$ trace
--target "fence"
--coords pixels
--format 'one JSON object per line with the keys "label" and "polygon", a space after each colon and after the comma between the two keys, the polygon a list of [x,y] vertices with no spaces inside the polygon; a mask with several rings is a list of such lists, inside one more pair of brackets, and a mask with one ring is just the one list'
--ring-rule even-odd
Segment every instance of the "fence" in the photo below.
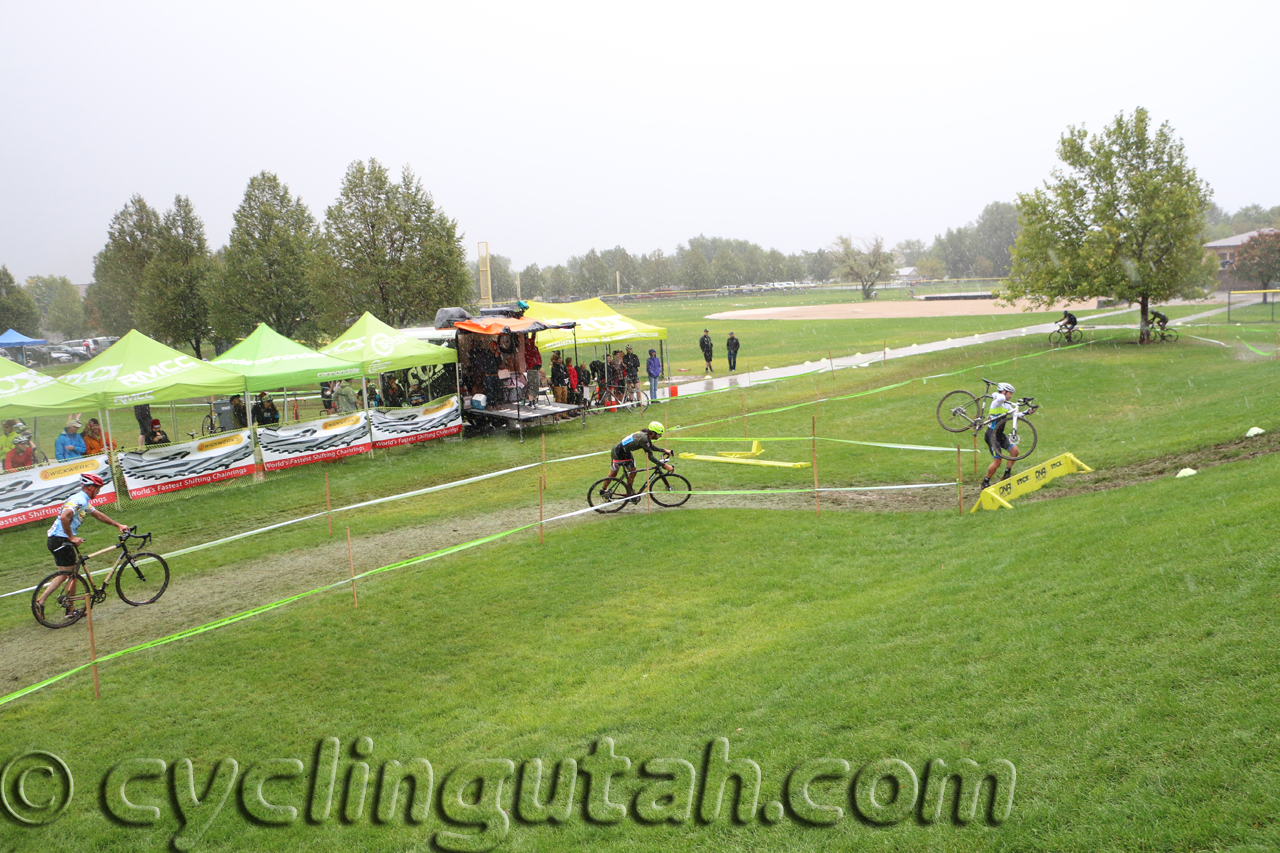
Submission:
{"label": "fence", "polygon": [[1276,322],[1275,310],[1277,301],[1280,301],[1280,290],[1274,289],[1262,290],[1236,290],[1228,291],[1227,313],[1227,322]]}

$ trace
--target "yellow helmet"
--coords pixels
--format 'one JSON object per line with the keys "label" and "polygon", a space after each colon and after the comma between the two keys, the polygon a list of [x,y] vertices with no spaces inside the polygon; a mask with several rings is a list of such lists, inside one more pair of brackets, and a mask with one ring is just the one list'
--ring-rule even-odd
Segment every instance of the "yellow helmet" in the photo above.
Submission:
{"label": "yellow helmet", "polygon": [[657,421],[653,421],[648,425],[647,430],[655,435],[660,436],[664,434],[665,430],[663,424]]}

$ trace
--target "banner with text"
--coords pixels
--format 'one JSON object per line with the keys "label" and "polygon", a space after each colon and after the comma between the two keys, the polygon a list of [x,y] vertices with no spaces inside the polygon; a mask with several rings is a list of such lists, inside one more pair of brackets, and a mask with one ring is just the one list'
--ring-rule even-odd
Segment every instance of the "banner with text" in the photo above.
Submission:
{"label": "banner with text", "polygon": [[368,433],[367,417],[363,411],[333,418],[280,427],[263,428],[259,431],[258,437],[266,470],[271,471],[321,461],[329,461],[359,453],[369,452],[373,447]]}
{"label": "banner with text", "polygon": [[120,458],[129,498],[141,498],[252,474],[254,470],[254,455],[251,439],[247,432],[225,433],[199,440],[151,448],[141,452],[134,451],[121,453]]}
{"label": "banner with text", "polygon": [[430,402],[424,407],[383,412],[375,410],[370,411],[373,447],[389,447],[419,442],[459,433],[462,429],[461,408],[456,394]]}
{"label": "banner with text", "polygon": [[50,518],[56,515],[63,502],[81,488],[79,477],[85,473],[95,473],[107,483],[92,502],[95,507],[113,503],[118,499],[106,455],[97,455],[43,467],[3,474],[0,478],[0,529]]}

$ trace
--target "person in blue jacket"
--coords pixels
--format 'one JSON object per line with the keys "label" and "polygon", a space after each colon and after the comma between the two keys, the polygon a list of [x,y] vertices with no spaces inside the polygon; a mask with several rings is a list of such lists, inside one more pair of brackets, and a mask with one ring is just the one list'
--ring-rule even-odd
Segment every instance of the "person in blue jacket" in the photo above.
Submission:
{"label": "person in blue jacket", "polygon": [[646,364],[646,370],[650,385],[650,400],[657,400],[658,383],[662,372],[661,361],[655,349],[650,349],[648,358]]}
{"label": "person in blue jacket", "polygon": [[78,433],[82,425],[78,418],[74,416],[69,418],[63,433],[59,435],[55,442],[55,458],[60,461],[71,460],[85,456],[87,449],[83,437]]}

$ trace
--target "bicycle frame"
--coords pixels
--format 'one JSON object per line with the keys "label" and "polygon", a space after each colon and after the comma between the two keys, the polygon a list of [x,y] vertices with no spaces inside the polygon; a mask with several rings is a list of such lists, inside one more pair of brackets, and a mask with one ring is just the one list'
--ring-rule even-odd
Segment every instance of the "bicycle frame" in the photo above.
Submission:
{"label": "bicycle frame", "polygon": [[[126,563],[128,552],[120,543],[86,555],[80,555],[77,548],[77,563],[72,567],[68,567],[68,571],[73,575],[62,585],[83,581],[88,587],[94,603],[100,603],[105,600],[109,585],[117,573]],[[107,573],[100,586],[95,586],[91,573],[88,568],[88,563],[92,558],[100,556],[118,548],[121,552],[115,562]]]}

